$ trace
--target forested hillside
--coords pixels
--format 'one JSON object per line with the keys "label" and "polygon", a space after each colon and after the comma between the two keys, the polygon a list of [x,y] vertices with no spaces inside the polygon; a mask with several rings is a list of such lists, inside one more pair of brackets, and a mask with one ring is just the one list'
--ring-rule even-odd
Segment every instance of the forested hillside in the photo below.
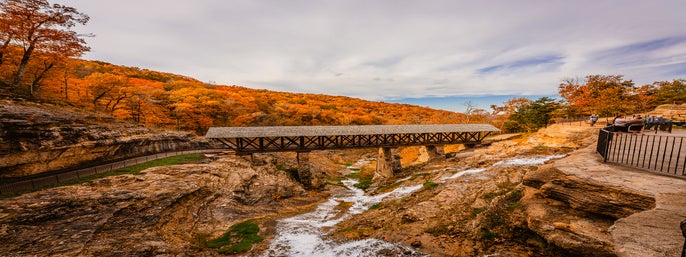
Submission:
{"label": "forested hillside", "polygon": [[332,125],[367,124],[462,123],[491,123],[507,131],[533,131],[548,124],[553,117],[580,117],[595,113],[605,116],[632,113],[644,113],[664,103],[680,104],[686,101],[686,80],[658,81],[648,85],[636,86],[632,80],[627,80],[621,75],[589,75],[583,79],[566,79],[559,85],[558,92],[564,100],[544,98],[535,101],[522,97],[509,100],[503,106],[491,105],[491,111],[470,108],[463,114],[409,105],[372,102],[354,98],[266,91],[237,86],[224,86],[208,84],[189,77],[131,67],[118,66],[103,62],[76,59],[91,50],[83,39],[91,35],[79,34],[73,30],[74,26],[87,24],[91,17],[72,7],[49,3],[45,0],[0,0],[0,93],[15,99],[20,98],[74,107],[86,112],[95,112],[144,126],[193,131],[202,135],[210,126]]}
{"label": "forested hillside", "polygon": [[[418,123],[457,123],[465,121],[465,115],[457,113],[409,105],[374,102],[348,97],[290,93],[251,89],[245,87],[210,85],[189,77],[137,68],[118,66],[103,62],[68,59],[58,67],[53,67],[38,83],[6,88],[15,96],[22,96],[77,107],[85,111],[91,111],[111,115],[121,120],[153,127],[194,131],[201,134],[210,126],[264,126],[287,125],[409,124]],[[1,78],[7,85],[12,76],[9,68],[3,70]],[[27,76],[32,76],[35,72],[29,72]]]}

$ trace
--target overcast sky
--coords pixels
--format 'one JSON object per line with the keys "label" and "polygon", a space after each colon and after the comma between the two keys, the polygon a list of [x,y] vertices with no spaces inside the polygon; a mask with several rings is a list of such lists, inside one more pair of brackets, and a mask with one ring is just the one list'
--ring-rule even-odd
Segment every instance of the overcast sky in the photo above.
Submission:
{"label": "overcast sky", "polygon": [[189,76],[205,82],[282,91],[352,96],[370,100],[481,95],[555,95],[561,79],[597,74],[621,74],[639,84],[686,77],[686,0],[580,0],[570,1],[540,0],[521,1],[345,0],[201,0],[187,1],[165,0],[120,0],[116,1],[62,0],[90,16],[92,21],[77,30],[97,35],[86,40],[92,49],[84,58]]}

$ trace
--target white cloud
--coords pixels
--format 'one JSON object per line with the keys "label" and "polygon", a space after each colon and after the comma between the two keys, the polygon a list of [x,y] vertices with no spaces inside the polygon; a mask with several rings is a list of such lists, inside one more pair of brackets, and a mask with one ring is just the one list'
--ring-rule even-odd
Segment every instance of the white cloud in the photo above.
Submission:
{"label": "white cloud", "polygon": [[[638,1],[607,0],[603,1],[426,1],[394,0],[366,1],[362,0],[286,1],[271,0],[191,1],[132,0],[106,1],[75,0],[66,3],[93,17],[91,23],[80,30],[95,33],[96,37],[87,41],[93,50],[84,57],[119,64],[176,73],[222,84],[286,91],[320,93],[361,97],[374,100],[429,96],[511,94],[554,94],[561,79],[592,74],[622,74],[641,83],[685,77],[686,67],[686,42],[681,41],[686,35],[686,22],[682,11],[686,5],[682,0]],[[680,41],[667,46],[640,44],[664,39]]]}

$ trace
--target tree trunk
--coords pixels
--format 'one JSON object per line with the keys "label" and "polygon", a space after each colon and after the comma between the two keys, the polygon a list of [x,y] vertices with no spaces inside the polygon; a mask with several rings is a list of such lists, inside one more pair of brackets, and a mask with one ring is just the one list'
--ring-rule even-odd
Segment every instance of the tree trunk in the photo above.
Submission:
{"label": "tree trunk", "polygon": [[6,41],[5,41],[0,49],[0,65],[4,64],[3,63],[4,58],[4,54],[11,41],[11,37],[8,37]]}
{"label": "tree trunk", "polygon": [[38,91],[38,84],[42,79],[47,72],[54,66],[54,63],[51,63],[47,64],[46,62],[46,65],[44,69],[41,72],[32,82],[30,86],[30,95],[33,96],[34,94],[34,88],[36,89],[35,91]]}
{"label": "tree trunk", "polygon": [[30,59],[30,57],[35,47],[36,46],[32,43],[29,47],[24,53],[21,61],[19,65],[19,69],[15,75],[14,80],[11,85],[11,86],[15,87],[19,85],[21,81],[27,65]]}

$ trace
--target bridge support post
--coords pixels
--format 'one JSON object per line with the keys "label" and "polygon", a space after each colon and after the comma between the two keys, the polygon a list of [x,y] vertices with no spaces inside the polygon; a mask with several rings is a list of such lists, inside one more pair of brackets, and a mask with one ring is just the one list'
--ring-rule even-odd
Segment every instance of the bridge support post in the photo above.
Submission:
{"label": "bridge support post", "polygon": [[297,152],[297,160],[298,166],[297,170],[298,174],[298,178],[305,188],[306,189],[312,189],[313,187],[312,174],[311,167],[309,163],[309,152]]}
{"label": "bridge support post", "polygon": [[427,162],[432,160],[441,159],[445,159],[445,155],[444,150],[442,145],[428,145],[424,146],[420,146],[419,153],[418,162]]}
{"label": "bridge support post", "polygon": [[378,154],[377,161],[377,165],[375,173],[373,179],[375,181],[390,178],[397,174],[401,172],[401,167],[400,156],[397,149],[388,147],[381,147]]}

